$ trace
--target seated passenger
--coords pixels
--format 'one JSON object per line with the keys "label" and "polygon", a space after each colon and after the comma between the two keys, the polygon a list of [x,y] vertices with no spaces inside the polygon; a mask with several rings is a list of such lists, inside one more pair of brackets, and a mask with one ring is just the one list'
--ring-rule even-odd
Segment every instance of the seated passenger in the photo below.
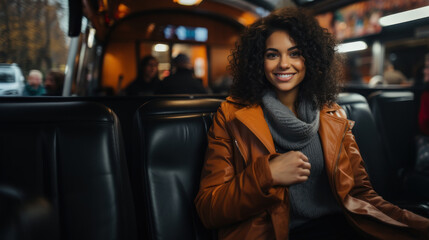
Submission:
{"label": "seated passenger", "polygon": [[215,80],[211,85],[211,89],[213,93],[223,94],[227,94],[232,84],[232,77],[230,74],[226,73],[227,74],[222,75],[216,79]]}
{"label": "seated passenger", "polygon": [[46,91],[43,85],[43,77],[42,73],[38,70],[31,70],[28,76],[26,85],[23,92],[23,96],[39,96],[43,95],[47,92]]}
{"label": "seated passenger", "polygon": [[140,64],[138,71],[138,75],[135,80],[128,85],[123,91],[123,95],[138,95],[153,94],[158,87],[160,82],[158,75],[158,60],[151,55],[147,55],[141,59]]}
{"label": "seated passenger", "polygon": [[425,89],[422,94],[420,100],[420,106],[418,118],[419,118],[419,126],[421,133],[422,133],[427,136],[429,136],[429,82],[427,82],[425,88]]}
{"label": "seated passenger", "polygon": [[192,69],[192,65],[190,59],[187,55],[183,54],[179,54],[173,59],[172,64],[175,70],[175,72],[170,76],[165,78],[161,83],[159,89],[155,92],[158,94],[203,94],[208,93],[202,84],[202,80],[195,78]]}
{"label": "seated passenger", "polygon": [[231,94],[218,110],[208,134],[208,147],[199,190],[195,202],[198,213],[204,225],[209,228],[218,229],[218,239],[403,239],[429,239],[429,220],[387,202],[373,190],[352,132],[353,122],[346,119],[345,112],[335,101],[339,88],[339,58],[335,51],[336,43],[333,36],[319,26],[317,21],[301,9],[285,8],[272,13],[268,16],[257,21],[245,30],[232,56],[230,63],[234,78]]}
{"label": "seated passenger", "polygon": [[393,64],[390,62],[386,62],[385,65],[384,75],[383,75],[385,83],[390,84],[405,84],[407,83],[407,79],[403,73],[398,70],[395,69]]}
{"label": "seated passenger", "polygon": [[423,70],[422,68],[423,78],[424,90],[420,98],[420,102],[419,121],[419,127],[422,133],[428,136],[429,136],[429,52],[425,57],[425,64]]}
{"label": "seated passenger", "polygon": [[425,174],[429,174],[429,53],[426,56],[424,71],[423,75],[424,83],[424,90],[420,97],[420,106],[418,116],[419,129],[421,134],[417,138],[417,158],[415,168],[416,170]]}

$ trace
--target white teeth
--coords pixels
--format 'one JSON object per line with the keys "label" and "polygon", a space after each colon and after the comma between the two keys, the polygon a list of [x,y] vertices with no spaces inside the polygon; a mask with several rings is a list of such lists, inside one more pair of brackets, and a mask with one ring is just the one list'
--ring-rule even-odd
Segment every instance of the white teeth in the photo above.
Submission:
{"label": "white teeth", "polygon": [[287,78],[293,76],[293,74],[276,74],[278,77],[283,78]]}

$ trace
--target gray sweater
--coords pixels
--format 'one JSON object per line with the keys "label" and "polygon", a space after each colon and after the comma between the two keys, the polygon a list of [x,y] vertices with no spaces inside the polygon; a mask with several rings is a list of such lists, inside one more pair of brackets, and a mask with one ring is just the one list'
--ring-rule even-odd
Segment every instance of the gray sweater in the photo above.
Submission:
{"label": "gray sweater", "polygon": [[301,118],[296,117],[291,110],[281,103],[275,96],[274,92],[267,92],[262,99],[264,114],[275,143],[277,152],[284,153],[293,150],[300,151],[308,157],[311,167],[309,179],[305,182],[289,186],[289,195],[291,207],[290,225],[290,229],[295,228],[310,220],[324,216],[341,212],[340,206],[336,201],[330,188],[324,164],[323,152],[320,139],[318,134],[319,122],[319,111],[313,108],[311,104],[305,102],[301,103],[298,109],[298,114]]}

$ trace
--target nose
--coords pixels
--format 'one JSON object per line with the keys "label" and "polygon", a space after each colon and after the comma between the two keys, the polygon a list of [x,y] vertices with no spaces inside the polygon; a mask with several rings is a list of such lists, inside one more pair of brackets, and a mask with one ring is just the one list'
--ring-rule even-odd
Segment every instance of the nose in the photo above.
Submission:
{"label": "nose", "polygon": [[286,56],[282,56],[280,59],[279,66],[280,69],[288,69],[290,66],[290,64],[289,60]]}

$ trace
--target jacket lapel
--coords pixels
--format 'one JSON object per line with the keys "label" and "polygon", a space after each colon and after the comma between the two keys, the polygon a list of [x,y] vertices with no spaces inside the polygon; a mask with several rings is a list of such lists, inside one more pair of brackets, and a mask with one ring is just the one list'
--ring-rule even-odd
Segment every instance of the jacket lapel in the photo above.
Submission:
{"label": "jacket lapel", "polygon": [[238,120],[244,124],[263,144],[271,154],[276,152],[272,136],[268,126],[265,120],[262,109],[258,104],[258,106],[242,108],[235,113]]}
{"label": "jacket lapel", "polygon": [[320,112],[320,120],[319,133],[321,141],[324,156],[325,160],[325,165],[328,172],[328,176],[333,176],[336,161],[340,152],[341,143],[343,139],[348,121],[344,119],[337,117],[329,113],[335,111],[335,109],[325,108]]}
{"label": "jacket lapel", "polygon": [[[342,139],[340,136],[343,136],[348,121],[330,114],[330,112],[334,112],[336,109],[324,107],[320,113],[320,122],[319,131],[326,165],[330,174],[333,173],[335,162],[338,156]],[[262,108],[258,105],[253,107],[246,107],[239,110],[235,113],[238,120],[244,124],[264,145],[271,154],[276,152],[272,136],[263,114]]]}

